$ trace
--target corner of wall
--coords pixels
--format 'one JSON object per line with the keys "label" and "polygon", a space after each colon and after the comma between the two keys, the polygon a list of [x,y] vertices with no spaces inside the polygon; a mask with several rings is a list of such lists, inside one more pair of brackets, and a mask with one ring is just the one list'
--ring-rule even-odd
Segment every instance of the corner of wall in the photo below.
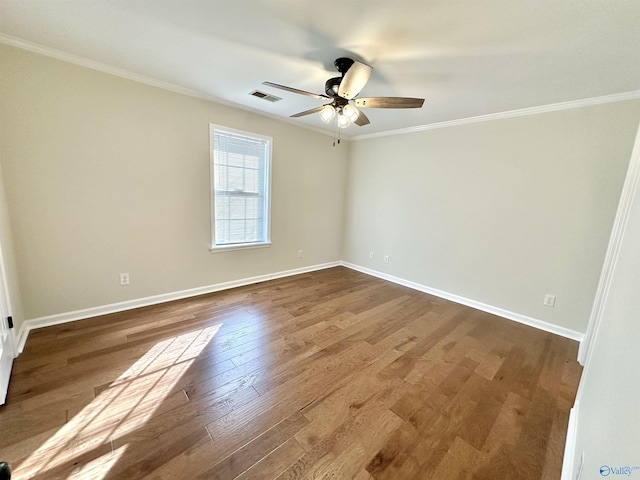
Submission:
{"label": "corner of wall", "polygon": [[[11,225],[4,185],[4,179],[2,166],[0,163],[0,277],[0,287],[3,291],[0,294],[7,309],[6,313],[12,317],[14,323],[14,327],[17,331],[22,329],[24,316],[18,276],[14,254]],[[4,157],[0,152],[0,158]]]}

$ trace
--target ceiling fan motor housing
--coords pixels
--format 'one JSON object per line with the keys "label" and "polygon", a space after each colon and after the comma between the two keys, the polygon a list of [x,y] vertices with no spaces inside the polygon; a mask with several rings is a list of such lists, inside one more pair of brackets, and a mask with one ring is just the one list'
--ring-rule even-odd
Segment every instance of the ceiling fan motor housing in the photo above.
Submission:
{"label": "ceiling fan motor housing", "polygon": [[325,86],[325,93],[330,97],[336,97],[338,94],[339,87],[342,80],[342,77],[334,77],[326,81]]}
{"label": "ceiling fan motor housing", "polygon": [[342,57],[335,60],[334,64],[337,70],[343,75],[347,72],[349,68],[353,65],[354,61],[353,59],[345,57]]}

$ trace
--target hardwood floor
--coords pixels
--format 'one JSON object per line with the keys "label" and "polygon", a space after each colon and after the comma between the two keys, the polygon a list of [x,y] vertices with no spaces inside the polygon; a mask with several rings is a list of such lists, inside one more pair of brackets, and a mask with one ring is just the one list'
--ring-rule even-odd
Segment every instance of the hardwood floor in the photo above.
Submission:
{"label": "hardwood floor", "polygon": [[0,459],[10,462],[15,479],[313,479],[559,480],[569,411],[574,399],[581,370],[576,361],[578,343],[340,267],[144,308],[32,331],[23,354],[16,360],[6,405],[0,408]]}

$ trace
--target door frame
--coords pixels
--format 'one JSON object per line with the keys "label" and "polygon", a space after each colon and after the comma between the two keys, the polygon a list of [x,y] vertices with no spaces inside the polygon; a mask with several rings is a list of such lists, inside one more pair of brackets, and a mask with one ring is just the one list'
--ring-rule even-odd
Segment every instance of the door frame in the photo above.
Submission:
{"label": "door frame", "polygon": [[585,336],[580,343],[578,354],[578,362],[586,368],[588,363],[593,344],[602,321],[603,311],[608,297],[613,275],[628,222],[632,201],[640,186],[640,124],[636,134],[629,164],[621,194],[601,274]]}
{"label": "door frame", "polygon": [[[0,317],[1,315],[0,321],[7,332],[7,341],[3,348],[6,348],[12,361],[16,356],[17,351],[16,346],[15,329],[8,326],[6,322],[8,317],[12,315],[12,309],[11,300],[8,287],[8,277],[7,277],[2,243],[0,241]],[[6,399],[6,391],[0,390],[0,405],[4,404]],[[9,377],[6,382],[10,381],[11,366],[9,369]],[[8,389],[8,382],[7,384],[7,391]],[[3,390],[4,387],[0,386]]]}

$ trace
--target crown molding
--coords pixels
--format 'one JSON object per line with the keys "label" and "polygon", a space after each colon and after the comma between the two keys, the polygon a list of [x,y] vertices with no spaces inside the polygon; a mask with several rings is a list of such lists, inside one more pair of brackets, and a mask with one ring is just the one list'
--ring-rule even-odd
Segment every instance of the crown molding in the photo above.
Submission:
{"label": "crown molding", "polygon": [[631,100],[640,99],[640,90],[632,91],[602,96],[545,105],[484,115],[428,124],[400,129],[391,130],[384,132],[360,135],[350,137],[350,140],[356,141],[388,136],[393,136],[443,128],[517,117],[566,110],[611,103]]}
{"label": "crown molding", "polygon": [[[314,127],[256,109],[232,102],[192,89],[150,77],[79,56],[71,54],[49,47],[8,35],[0,33],[0,43],[108,74],[180,94],[200,99],[241,110],[289,124],[327,136],[333,136],[334,132]],[[356,141],[388,136],[393,136],[455,126],[564,110],[629,100],[640,99],[640,90],[608,95],[502,112],[427,124],[375,133],[359,135],[342,135],[342,141]]]}
{"label": "crown molding", "polygon": [[256,109],[222,99],[203,92],[160,80],[117,67],[83,57],[71,54],[12,36],[0,33],[0,43],[76,65],[111,75],[183,95],[192,97],[248,112],[328,136],[333,136],[333,132],[328,131],[307,125]]}
{"label": "crown molding", "polygon": [[112,75],[177,93],[218,103],[227,105],[231,105],[230,102],[206,94],[202,92],[159,80],[100,62],[83,57],[71,54],[52,48],[0,33],[0,43],[32,52],[73,64]]}

